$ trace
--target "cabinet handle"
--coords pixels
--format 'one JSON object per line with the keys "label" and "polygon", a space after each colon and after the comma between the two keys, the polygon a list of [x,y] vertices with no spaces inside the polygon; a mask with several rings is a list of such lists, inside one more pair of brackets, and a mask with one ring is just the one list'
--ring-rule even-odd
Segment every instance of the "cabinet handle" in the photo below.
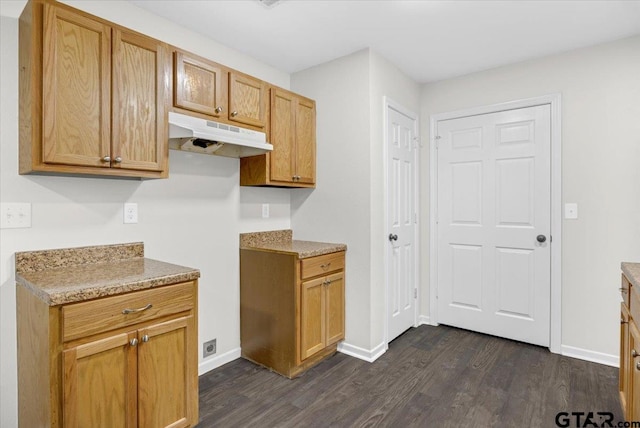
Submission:
{"label": "cabinet handle", "polygon": [[143,343],[147,343],[149,341],[149,337],[146,333],[145,335],[143,335],[141,339]]}
{"label": "cabinet handle", "polygon": [[217,113],[221,113],[223,110],[223,108],[219,106],[215,108],[215,112]]}
{"label": "cabinet handle", "polygon": [[634,349],[632,349],[631,354],[632,357],[634,358],[638,356],[638,354],[636,350]]}
{"label": "cabinet handle", "polygon": [[150,303],[145,306],[141,308],[136,309],[132,309],[126,308],[122,310],[122,314],[129,314],[141,312],[146,310],[152,308],[152,304]]}
{"label": "cabinet handle", "polygon": [[235,117],[239,114],[238,113],[237,111],[233,111],[231,114],[231,117]]}
{"label": "cabinet handle", "polygon": [[114,159],[115,163],[120,163],[122,162],[122,158],[119,156],[118,156]]}
{"label": "cabinet handle", "polygon": [[131,339],[129,343],[133,347],[137,346],[138,342],[138,339],[136,338],[132,338],[134,339]]}
{"label": "cabinet handle", "polygon": [[332,283],[332,280],[326,280],[324,284],[328,286],[329,285]]}
{"label": "cabinet handle", "polygon": [[110,156],[103,156],[105,157],[101,158],[101,161],[106,163],[110,163],[111,161],[111,160]]}
{"label": "cabinet handle", "polygon": [[331,263],[332,262],[329,262],[325,264],[321,264],[320,267],[324,270],[328,269],[330,267]]}
{"label": "cabinet handle", "polygon": [[619,288],[619,291],[624,294],[625,294],[629,291],[627,289],[623,288]]}
{"label": "cabinet handle", "polygon": [[636,363],[636,369],[639,370],[640,370],[640,362]]}

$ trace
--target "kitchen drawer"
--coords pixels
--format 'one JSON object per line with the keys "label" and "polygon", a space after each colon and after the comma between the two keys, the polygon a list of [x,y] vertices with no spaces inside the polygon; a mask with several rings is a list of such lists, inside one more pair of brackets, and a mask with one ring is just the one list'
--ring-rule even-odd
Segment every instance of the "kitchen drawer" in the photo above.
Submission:
{"label": "kitchen drawer", "polygon": [[305,259],[301,259],[301,278],[304,279],[320,275],[339,270],[343,270],[345,266],[345,252],[337,252],[329,254]]}
{"label": "kitchen drawer", "polygon": [[[194,308],[194,282],[189,282],[139,291],[97,300],[71,304],[62,307],[62,316],[63,340],[67,341],[94,334],[128,326],[172,314],[190,310]],[[142,310],[127,314],[122,313],[126,309],[141,309],[151,305],[148,309]]]}
{"label": "kitchen drawer", "polygon": [[629,309],[630,301],[630,293],[631,285],[630,283],[624,274],[622,274],[621,277],[621,286],[620,291],[625,304]]}

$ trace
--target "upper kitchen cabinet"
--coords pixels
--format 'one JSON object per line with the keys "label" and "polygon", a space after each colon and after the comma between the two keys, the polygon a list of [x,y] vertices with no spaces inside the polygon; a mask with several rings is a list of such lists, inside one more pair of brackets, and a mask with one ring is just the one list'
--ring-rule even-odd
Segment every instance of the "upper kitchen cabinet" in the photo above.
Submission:
{"label": "upper kitchen cabinet", "polygon": [[174,95],[173,104],[174,108],[202,114],[217,121],[254,129],[265,132],[267,112],[267,100],[268,94],[266,82],[227,68],[214,62],[177,49],[174,53]]}
{"label": "upper kitchen cabinet", "polygon": [[174,51],[174,107],[200,113],[218,119],[224,119],[228,114],[228,73],[225,68],[213,62],[182,51]]}
{"label": "upper kitchen cabinet", "polygon": [[315,101],[301,96],[286,90],[273,87],[270,92],[270,130],[269,141],[274,147],[273,151],[269,154],[241,159],[241,185],[256,186],[307,187],[315,187],[316,119],[316,112]]}
{"label": "upper kitchen cabinet", "polygon": [[167,100],[170,69],[165,44],[51,0],[30,0],[21,16],[19,29],[20,99],[20,173],[54,173],[148,178],[162,178],[168,176],[167,117]]}

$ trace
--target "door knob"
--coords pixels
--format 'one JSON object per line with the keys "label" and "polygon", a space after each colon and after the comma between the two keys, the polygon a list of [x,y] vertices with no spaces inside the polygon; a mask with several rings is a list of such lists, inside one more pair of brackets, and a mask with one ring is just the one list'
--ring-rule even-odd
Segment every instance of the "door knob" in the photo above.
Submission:
{"label": "door knob", "polygon": [[539,243],[544,243],[546,240],[546,236],[544,235],[538,235],[537,238],[536,238]]}
{"label": "door knob", "polygon": [[389,238],[388,236],[389,241],[396,241],[398,240],[398,236],[395,234],[389,234]]}

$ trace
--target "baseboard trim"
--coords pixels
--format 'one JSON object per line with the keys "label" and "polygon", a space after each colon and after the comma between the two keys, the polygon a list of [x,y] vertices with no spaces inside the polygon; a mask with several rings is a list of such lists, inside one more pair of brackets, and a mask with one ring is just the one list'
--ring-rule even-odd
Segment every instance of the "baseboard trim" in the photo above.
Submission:
{"label": "baseboard trim", "polygon": [[368,362],[373,362],[382,355],[386,352],[387,347],[385,343],[383,342],[371,350],[369,350],[343,342],[338,345],[337,351],[345,354]]}
{"label": "baseboard trim", "polygon": [[597,363],[609,366],[619,367],[619,356],[617,355],[607,354],[589,350],[566,345],[561,345],[561,354],[564,356]]}
{"label": "baseboard trim", "polygon": [[438,324],[431,321],[430,316],[422,315],[421,314],[418,318],[418,325],[425,325],[438,326]]}
{"label": "baseboard trim", "polygon": [[201,362],[198,367],[198,374],[199,376],[210,371],[230,362],[235,360],[241,357],[241,348],[235,348],[225,353],[215,357],[206,360]]}

